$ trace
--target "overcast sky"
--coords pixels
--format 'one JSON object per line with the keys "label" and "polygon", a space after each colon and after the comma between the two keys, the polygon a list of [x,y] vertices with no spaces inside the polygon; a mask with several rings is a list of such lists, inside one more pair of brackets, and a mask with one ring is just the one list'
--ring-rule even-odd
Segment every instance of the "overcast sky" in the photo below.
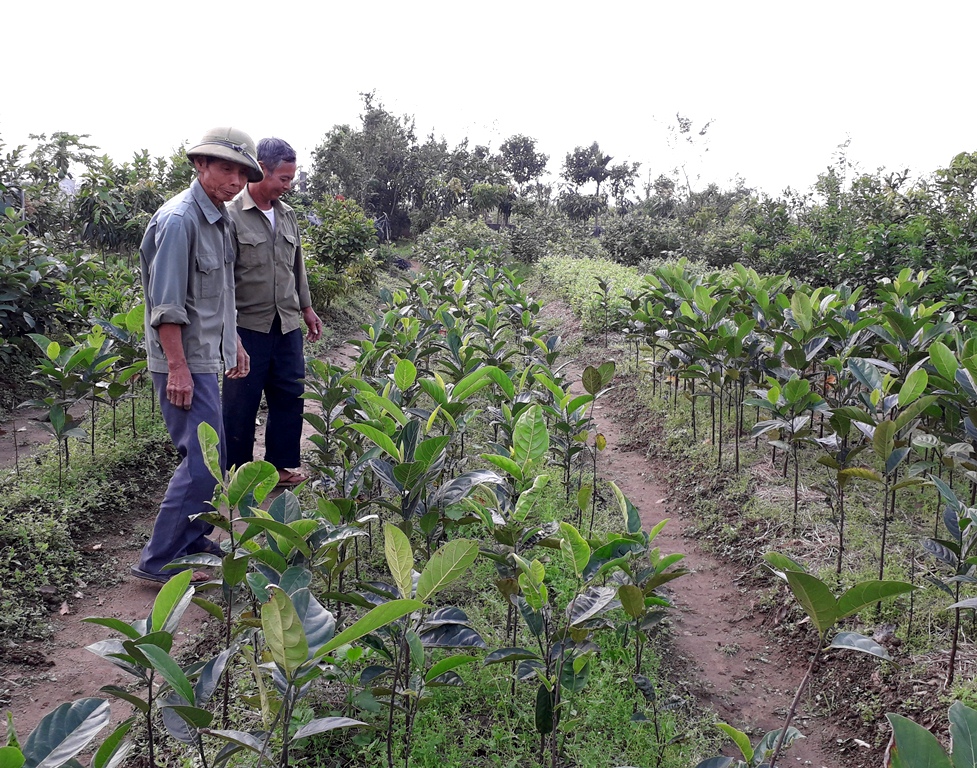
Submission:
{"label": "overcast sky", "polygon": [[[240,125],[256,139],[275,134],[290,141],[305,159],[333,124],[358,123],[362,92],[371,90],[391,112],[415,116],[419,136],[433,132],[453,145],[465,138],[494,148],[517,132],[536,138],[555,175],[568,151],[596,140],[615,160],[640,161],[642,181],[685,163],[694,183],[727,182],[738,173],[750,185],[775,195],[787,186],[807,190],[847,139],[849,159],[868,172],[880,166],[926,173],[947,165],[957,152],[977,150],[977,100],[971,36],[977,20],[977,2],[930,0],[925,3],[823,0],[819,3],[697,0],[561,3],[530,0],[471,3],[416,0],[412,2],[214,3],[205,0],[154,2],[7,0],[3,8],[4,95],[0,109],[0,138],[9,148],[28,141],[28,134],[61,131],[90,134],[90,141],[119,162],[143,147],[160,156],[216,125]],[[692,119],[696,129],[713,120],[705,136],[678,151],[670,147],[669,132],[677,111]]]}

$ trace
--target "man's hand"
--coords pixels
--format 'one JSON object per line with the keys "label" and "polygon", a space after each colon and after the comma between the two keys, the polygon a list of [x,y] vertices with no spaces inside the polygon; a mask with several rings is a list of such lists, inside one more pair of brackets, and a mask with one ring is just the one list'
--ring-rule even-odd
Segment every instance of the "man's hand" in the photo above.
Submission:
{"label": "man's hand", "polygon": [[186,365],[180,366],[170,365],[167,379],[166,392],[167,400],[175,406],[187,410],[191,408],[194,386],[191,373]]}
{"label": "man's hand", "polygon": [[317,315],[311,306],[302,309],[303,318],[308,328],[307,340],[313,342],[321,338],[323,326],[321,319]]}
{"label": "man's hand", "polygon": [[250,358],[241,341],[238,335],[237,344],[237,365],[225,372],[226,378],[235,379],[245,378],[250,372]]}

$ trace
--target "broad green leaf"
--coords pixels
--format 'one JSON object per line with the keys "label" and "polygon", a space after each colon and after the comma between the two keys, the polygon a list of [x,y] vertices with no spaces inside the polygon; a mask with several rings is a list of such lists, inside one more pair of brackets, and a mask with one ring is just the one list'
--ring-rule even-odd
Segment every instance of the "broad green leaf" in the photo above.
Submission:
{"label": "broad green leaf", "polygon": [[811,388],[809,380],[793,377],[783,386],[783,396],[788,403],[796,403],[802,400],[810,393]]}
{"label": "broad green leaf", "polygon": [[496,368],[495,366],[487,366],[478,369],[464,378],[456,384],[452,392],[452,399],[458,402],[463,402],[493,381],[491,377],[491,369]]}
{"label": "broad green leaf", "polygon": [[395,460],[399,462],[403,460],[402,454],[390,436],[376,428],[366,424],[357,423],[348,425],[349,428],[355,430],[369,439],[382,450]]}
{"label": "broad green leaf", "polygon": [[417,599],[423,601],[432,596],[461,576],[471,566],[478,554],[478,542],[462,539],[457,539],[449,542],[435,552],[422,572],[417,583]]}
{"label": "broad green leaf", "polygon": [[848,367],[857,380],[870,391],[880,390],[882,386],[882,377],[879,371],[874,364],[865,359],[852,357],[848,361]]}
{"label": "broad green leaf", "polygon": [[791,312],[795,321],[803,332],[807,333],[813,328],[813,309],[810,297],[800,290],[796,290],[791,298],[790,303]]}
{"label": "broad green leaf", "polygon": [[283,672],[288,680],[292,680],[299,667],[307,660],[309,652],[308,643],[298,615],[288,595],[282,589],[275,589],[272,593],[271,600],[261,606],[261,624],[266,643],[275,662]]}
{"label": "broad green leaf", "polygon": [[483,666],[487,666],[500,663],[533,659],[539,661],[540,657],[538,653],[519,647],[508,647],[498,649],[492,652],[485,657],[483,662]]}
{"label": "broad green leaf", "polygon": [[319,650],[316,655],[320,657],[343,645],[348,644],[371,632],[392,622],[411,612],[424,608],[424,604],[420,600],[408,599],[400,599],[387,602],[374,608],[345,630],[337,635]]}
{"label": "broad green leaf", "polygon": [[537,475],[534,479],[533,486],[520,494],[513,512],[513,518],[521,522],[526,520],[533,506],[539,498],[548,483],[549,475]]}
{"label": "broad green leaf", "polygon": [[898,407],[904,408],[916,400],[925,390],[928,383],[928,374],[923,368],[919,368],[908,375],[898,394]]}
{"label": "broad green leaf", "polygon": [[124,635],[130,639],[136,639],[140,637],[142,633],[130,624],[119,619],[108,617],[87,617],[81,621],[107,627],[114,630]]}
{"label": "broad green leaf", "polygon": [[142,644],[139,649],[151,663],[153,667],[188,704],[193,704],[194,700],[193,687],[177,663],[166,651],[153,644]]}
{"label": "broad green leaf", "polygon": [[806,567],[801,563],[783,554],[774,551],[770,551],[764,554],[763,558],[773,572],[781,578],[786,580],[785,571],[806,572]]}
{"label": "broad green leaf", "polygon": [[425,682],[430,682],[446,672],[455,669],[460,666],[470,664],[479,661],[479,657],[467,655],[455,655],[443,659],[432,666],[425,677]]}
{"label": "broad green leaf", "polygon": [[626,613],[634,619],[640,618],[645,612],[644,596],[641,589],[631,584],[625,584],[618,588],[617,596],[621,603]]}
{"label": "broad green leaf", "polygon": [[529,465],[543,457],[549,449],[549,438],[542,409],[538,404],[525,409],[516,422],[513,429],[513,459],[521,468],[524,476]]}
{"label": "broad green leaf", "polygon": [[[639,512],[613,481],[608,481],[611,487],[623,516],[626,527],[627,533],[638,533],[641,529],[641,524]],[[652,540],[659,530],[660,531],[666,521],[662,521],[650,536]]]}
{"label": "broad green leaf", "polygon": [[561,549],[568,564],[579,579],[590,558],[591,550],[585,539],[573,525],[565,521],[560,523],[560,529],[562,537]]}
{"label": "broad green leaf", "polygon": [[807,573],[786,570],[785,575],[792,592],[822,636],[838,619],[836,600],[828,588],[822,581]]}
{"label": "broad green leaf", "polygon": [[716,727],[725,732],[738,748],[744,759],[748,763],[753,760],[754,752],[749,737],[741,731],[723,722],[716,723]]}
{"label": "broad green leaf", "polygon": [[407,390],[414,384],[417,374],[417,369],[413,362],[406,358],[400,360],[396,366],[394,374],[394,380],[398,388],[403,392]]}
{"label": "broad green leaf", "polygon": [[510,401],[515,397],[515,387],[511,379],[507,376],[505,372],[494,366],[488,366],[487,373],[490,377],[502,391],[506,399]]}
{"label": "broad green leaf", "polygon": [[950,382],[955,380],[958,364],[955,356],[951,350],[941,341],[934,341],[929,348],[929,357],[931,362],[939,375],[944,379]]}
{"label": "broad green leaf", "polygon": [[953,747],[952,758],[954,768],[974,768],[977,764],[977,711],[965,705],[959,701],[955,701],[949,709],[950,733]]}
{"label": "broad green leaf", "polygon": [[428,466],[442,453],[451,439],[450,435],[443,436],[426,439],[420,442],[415,450],[414,457],[415,461],[423,465]]}
{"label": "broad green leaf", "polygon": [[897,430],[895,422],[890,420],[883,420],[877,425],[873,439],[873,449],[877,456],[886,461],[894,449],[894,443],[895,435]]}
{"label": "broad green leaf", "polygon": [[579,489],[577,493],[577,506],[581,511],[585,511],[591,506],[593,493],[593,486],[589,484],[584,484]]}
{"label": "broad green leaf", "polygon": [[250,494],[254,495],[254,506],[260,505],[268,495],[276,486],[279,480],[279,474],[274,465],[265,461],[256,461],[247,463],[236,469],[228,486],[228,503],[231,509],[235,509]]}
{"label": "broad green leaf", "polygon": [[481,454],[481,458],[491,463],[517,480],[521,482],[524,477],[522,468],[511,458],[493,454]]}
{"label": "broad green leaf", "polygon": [[92,768],[114,768],[120,765],[132,747],[132,743],[123,741],[134,723],[132,719],[121,723],[102,743],[94,756],[91,764]]}
{"label": "broad green leaf", "polygon": [[913,591],[917,588],[911,584],[905,582],[872,580],[856,584],[845,592],[837,601],[838,619],[845,618],[857,612],[863,608],[888,598]]}
{"label": "broad green leaf", "polygon": [[576,626],[608,610],[618,607],[615,588],[600,586],[592,586],[575,596],[567,606],[567,614],[571,625]]}
{"label": "broad green leaf", "polygon": [[246,532],[246,537],[250,538],[255,535],[254,529],[270,532],[279,546],[283,546],[283,542],[287,541],[291,548],[297,549],[307,558],[311,557],[311,551],[301,532],[302,528],[310,521],[298,521],[294,524],[288,525],[267,517],[267,513],[262,510],[255,510],[263,516],[256,515],[248,519],[249,528]]}
{"label": "broad green leaf", "polygon": [[954,768],[949,757],[934,735],[927,729],[898,714],[889,713],[885,714],[893,731],[885,756],[883,765],[887,768]]}
{"label": "broad green leaf", "polygon": [[197,434],[199,444],[201,448],[204,461],[208,469],[215,479],[220,483],[223,479],[223,472],[221,466],[219,448],[219,438],[216,431],[213,426],[205,422],[201,422],[198,426]]}
{"label": "broad green leaf", "polygon": [[582,384],[586,392],[591,395],[596,395],[602,389],[602,378],[598,369],[592,366],[587,366],[583,372],[582,377]]}
{"label": "broad green leaf", "polygon": [[86,747],[102,728],[109,723],[111,715],[109,702],[99,698],[85,698],[62,704],[43,718],[29,735],[23,746],[24,768],[54,768],[65,764]]}
{"label": "broad green leaf", "polygon": [[408,416],[402,411],[400,407],[393,402],[388,398],[369,392],[361,392],[356,395],[357,400],[372,407],[377,409],[377,412],[385,412],[392,416],[396,422],[402,426],[407,424],[409,420]]}
{"label": "broad green leaf", "polygon": [[290,740],[293,744],[299,740],[305,738],[322,733],[340,729],[355,727],[368,727],[365,722],[360,721],[345,717],[327,717],[313,720],[297,730]]}
{"label": "broad green leaf", "polygon": [[190,584],[192,572],[189,568],[179,572],[165,583],[161,588],[154,603],[151,615],[150,630],[155,631],[175,631],[175,626],[179,621],[192,599],[194,589]]}
{"label": "broad green leaf", "polygon": [[887,650],[882,646],[870,638],[855,632],[838,632],[832,640],[829,647],[839,649],[845,649],[857,651],[864,653],[886,660],[891,660]]}
{"label": "broad green leaf", "polygon": [[547,734],[553,731],[553,694],[546,685],[541,684],[537,692],[535,712],[534,720],[537,732],[541,734]]}
{"label": "broad green leaf", "polygon": [[850,467],[839,471],[838,476],[844,479],[864,479],[879,483],[883,483],[883,477],[877,471],[863,467]]}
{"label": "broad green leaf", "polygon": [[933,404],[939,400],[939,397],[935,395],[926,395],[912,402],[906,409],[901,412],[895,420],[896,428],[897,432],[901,432],[907,425],[918,417]]}
{"label": "broad green leaf", "polygon": [[413,552],[408,538],[402,530],[392,523],[384,523],[384,549],[387,563],[402,598],[410,598],[413,590],[413,582],[412,575],[414,564]]}

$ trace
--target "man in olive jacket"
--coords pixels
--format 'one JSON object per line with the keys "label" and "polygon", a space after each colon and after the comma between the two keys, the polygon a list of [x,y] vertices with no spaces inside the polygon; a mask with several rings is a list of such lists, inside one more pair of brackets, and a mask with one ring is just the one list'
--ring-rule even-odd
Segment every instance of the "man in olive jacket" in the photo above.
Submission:
{"label": "man in olive jacket", "polygon": [[226,467],[239,466],[253,459],[256,415],[263,391],[268,405],[264,459],[277,467],[281,486],[295,485],[307,478],[293,470],[299,466],[305,368],[300,322],[306,322],[309,342],[321,337],[322,323],[312,308],[295,211],[279,199],[288,191],[296,173],[296,154],[290,145],[281,139],[269,138],[258,142],[258,159],[264,175],[261,181],[249,184],[227,207],[235,226],[237,251],[234,271],[235,277],[238,334],[251,359],[251,373],[244,379],[224,378],[223,409],[226,440]]}

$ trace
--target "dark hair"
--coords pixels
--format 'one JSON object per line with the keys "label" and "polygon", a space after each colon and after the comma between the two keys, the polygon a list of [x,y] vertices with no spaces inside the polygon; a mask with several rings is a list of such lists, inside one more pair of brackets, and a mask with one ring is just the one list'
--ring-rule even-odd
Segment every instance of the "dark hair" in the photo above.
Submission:
{"label": "dark hair", "polygon": [[288,143],[280,138],[262,138],[258,143],[257,150],[258,159],[269,173],[273,172],[283,163],[296,163],[296,154],[294,150]]}

